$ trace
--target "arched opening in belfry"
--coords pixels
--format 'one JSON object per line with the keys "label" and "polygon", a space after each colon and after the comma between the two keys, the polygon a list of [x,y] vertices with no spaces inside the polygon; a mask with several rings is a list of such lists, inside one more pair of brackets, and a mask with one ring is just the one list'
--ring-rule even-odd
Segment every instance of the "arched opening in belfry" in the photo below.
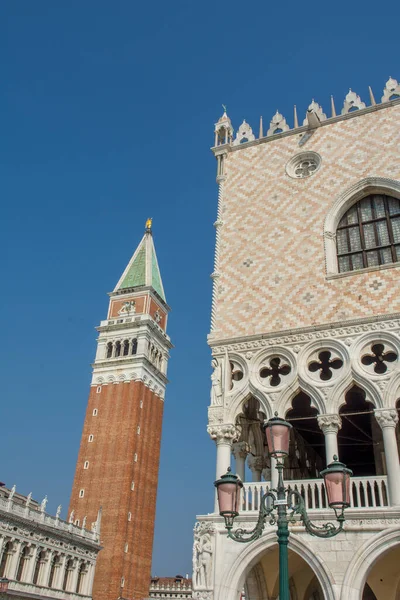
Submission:
{"label": "arched opening in belfry", "polygon": [[[279,598],[279,559],[278,546],[274,545],[267,550],[260,558],[258,562],[247,573],[244,585],[244,595],[247,600],[265,600]],[[288,553],[289,559],[289,588],[290,600],[324,600],[325,596],[320,583],[315,573],[306,560],[293,550],[289,549]]]}
{"label": "arched opening in belfry", "polygon": [[318,424],[317,418],[318,414],[318,410],[311,405],[311,398],[301,390],[292,400],[292,408],[287,411],[285,418],[292,426],[289,451],[289,456],[285,463],[286,468],[284,472],[285,478],[290,480],[309,479],[314,479],[319,477],[319,473],[326,465],[324,435]]}
{"label": "arched opening in belfry", "polygon": [[338,445],[340,461],[345,463],[353,472],[354,477],[361,477],[375,475],[386,475],[386,469],[382,433],[381,429],[374,416],[374,407],[366,398],[366,392],[355,384],[345,395],[345,402],[341,407],[339,412],[341,419],[342,425],[338,432]]}

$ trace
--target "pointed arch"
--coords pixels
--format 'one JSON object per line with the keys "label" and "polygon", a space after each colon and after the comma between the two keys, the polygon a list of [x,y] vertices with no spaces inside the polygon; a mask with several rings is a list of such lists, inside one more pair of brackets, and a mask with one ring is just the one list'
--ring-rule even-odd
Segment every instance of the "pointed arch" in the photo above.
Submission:
{"label": "pointed arch", "polygon": [[297,380],[293,381],[291,385],[286,388],[282,393],[276,405],[276,410],[280,416],[284,416],[288,410],[292,409],[292,400],[301,392],[303,392],[309,396],[311,400],[311,406],[317,409],[320,414],[324,414],[325,410],[325,405],[323,395],[317,388],[299,378]]}
{"label": "pointed arch", "polygon": [[359,181],[337,196],[330,208],[325,219],[323,232],[325,256],[326,272],[327,276],[333,275],[338,273],[338,264],[336,250],[336,232],[340,219],[349,208],[356,202],[369,194],[377,194],[381,193],[391,195],[400,199],[400,181],[392,179],[379,177],[368,177]]}
{"label": "pointed arch", "polygon": [[327,405],[327,414],[332,414],[339,413],[340,409],[345,403],[345,397],[348,391],[355,385],[356,385],[364,391],[366,395],[366,401],[370,402],[376,408],[383,408],[383,402],[378,388],[366,377],[361,376],[357,371],[353,370],[342,379],[332,388]]}
{"label": "pointed arch", "polygon": [[243,403],[252,396],[258,400],[260,404],[260,410],[269,418],[273,416],[271,404],[265,394],[260,390],[247,381],[245,387],[238,390],[236,394],[230,399],[229,406],[229,412],[227,418],[227,422],[234,423],[238,415],[240,414]]}

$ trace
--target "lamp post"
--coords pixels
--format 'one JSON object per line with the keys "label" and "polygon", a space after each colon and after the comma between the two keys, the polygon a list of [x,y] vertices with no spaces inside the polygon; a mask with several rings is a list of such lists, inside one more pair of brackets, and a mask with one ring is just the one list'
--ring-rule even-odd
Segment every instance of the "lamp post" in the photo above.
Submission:
{"label": "lamp post", "polygon": [[214,483],[217,492],[220,514],[225,520],[225,526],[231,539],[238,542],[247,543],[257,539],[262,535],[267,519],[271,525],[277,524],[277,534],[279,549],[279,600],[290,600],[289,589],[288,550],[289,522],[294,522],[296,513],[298,514],[307,532],[321,538],[331,538],[343,530],[344,516],[344,509],[350,505],[350,479],[352,471],[334,457],[334,461],[328,465],[326,469],[321,472],[324,480],[329,506],[334,509],[338,525],[328,522],[320,526],[313,524],[308,516],[303,498],[298,491],[285,487],[283,479],[284,460],[288,456],[291,425],[276,414],[274,418],[264,422],[264,427],[270,456],[276,459],[276,468],[278,472],[278,483],[276,488],[264,494],[261,499],[257,523],[252,530],[246,530],[240,527],[233,531],[233,521],[239,514],[241,491],[243,484],[237,476],[231,473],[229,468],[227,473]]}

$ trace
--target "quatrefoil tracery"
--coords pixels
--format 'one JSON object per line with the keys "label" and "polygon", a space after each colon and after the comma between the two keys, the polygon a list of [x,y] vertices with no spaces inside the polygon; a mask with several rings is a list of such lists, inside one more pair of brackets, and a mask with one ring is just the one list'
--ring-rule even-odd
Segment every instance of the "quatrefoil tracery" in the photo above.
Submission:
{"label": "quatrefoil tracery", "polygon": [[343,365],[343,361],[339,358],[332,358],[332,353],[328,350],[323,350],[318,355],[318,361],[311,362],[308,366],[309,371],[313,373],[320,371],[319,376],[322,381],[329,381],[332,377],[333,373],[332,369],[336,370],[340,369]]}
{"label": "quatrefoil tracery", "polygon": [[242,370],[238,364],[233,362],[230,362],[231,376],[231,389],[233,388],[234,384],[234,382],[242,380],[244,375]]}
{"label": "quatrefoil tracery", "polygon": [[288,375],[291,371],[291,366],[288,364],[281,364],[282,362],[281,358],[277,357],[274,357],[269,360],[269,367],[265,367],[261,368],[260,373],[260,378],[270,378],[269,384],[274,387],[278,386],[281,382],[283,377]]}
{"label": "quatrefoil tracery", "polygon": [[366,366],[370,366],[374,364],[374,372],[377,374],[383,374],[387,371],[388,367],[385,363],[387,362],[391,363],[396,361],[398,357],[397,352],[389,351],[385,351],[385,347],[383,343],[371,344],[371,354],[367,354],[362,356],[361,360],[362,364]]}

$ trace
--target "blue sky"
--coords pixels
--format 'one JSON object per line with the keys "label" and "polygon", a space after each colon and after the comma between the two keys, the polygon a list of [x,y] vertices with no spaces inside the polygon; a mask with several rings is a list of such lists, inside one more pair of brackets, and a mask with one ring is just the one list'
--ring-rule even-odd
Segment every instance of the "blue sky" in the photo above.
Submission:
{"label": "blue sky", "polygon": [[225,103],[236,130],[244,117],[257,132],[260,114],[266,126],[278,107],[293,126],[293,104],[297,104],[300,119],[313,97],[329,112],[330,93],[334,95],[338,112],[350,86],[367,102],[370,84],[378,101],[389,74],[400,80],[396,23],[400,15],[398,4],[388,0],[381,11],[376,2],[341,5],[325,2],[306,4],[284,0],[276,7],[267,2],[155,1],[149,2],[88,0],[67,2],[4,0],[0,7],[1,94],[0,98],[1,132],[0,157],[2,288],[1,368],[2,372],[1,425],[2,455],[0,479],[39,499],[48,494],[50,512],[60,503],[67,508],[88,393],[96,336],[94,328],[106,314],[108,297],[142,235],[146,218],[152,215],[155,242],[167,299],[172,308],[168,329],[175,347],[171,355],[165,410],[153,568],[153,574],[168,575],[191,572],[192,530],[196,515],[212,510],[215,450],[205,431],[209,392],[210,356],[205,337],[208,333],[217,191],[215,182],[216,164],[209,149],[213,142],[213,126]]}

